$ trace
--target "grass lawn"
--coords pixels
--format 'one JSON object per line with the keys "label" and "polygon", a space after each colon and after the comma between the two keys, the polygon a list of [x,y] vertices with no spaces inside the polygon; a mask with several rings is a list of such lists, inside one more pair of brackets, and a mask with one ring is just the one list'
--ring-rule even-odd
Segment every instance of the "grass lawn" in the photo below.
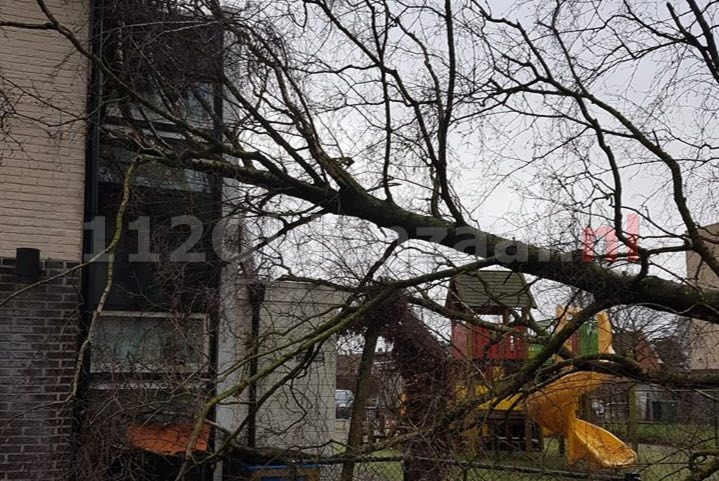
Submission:
{"label": "grass lawn", "polygon": [[[691,450],[685,448],[640,444],[638,451],[639,458],[637,464],[633,467],[622,471],[602,470],[584,463],[580,463],[574,467],[569,467],[564,457],[558,453],[558,439],[546,439],[544,451],[529,454],[513,452],[488,453],[476,459],[477,462],[505,466],[513,466],[539,468],[550,470],[570,471],[587,474],[587,479],[594,479],[599,475],[622,475],[627,472],[639,473],[642,481],[677,481],[685,479],[691,473],[687,467],[687,461]],[[562,477],[549,474],[535,474],[501,471],[486,469],[471,469],[467,474],[466,481],[489,481],[509,479],[515,481],[561,480]],[[708,479],[714,481],[719,481],[719,475],[715,475]],[[461,476],[454,479],[461,480]]]}
{"label": "grass lawn", "polygon": [[[648,445],[640,444],[638,449],[639,461],[634,471],[639,473],[643,481],[665,481],[683,480],[691,473],[687,466],[689,451],[666,446]],[[714,476],[708,479],[715,480],[719,480],[719,477]]]}
{"label": "grass lawn", "polygon": [[[600,479],[600,475],[617,475],[622,476],[627,472],[639,473],[642,481],[681,481],[691,474],[687,466],[687,461],[692,449],[667,446],[640,444],[638,451],[639,457],[638,464],[628,470],[602,470],[582,462],[573,467],[567,465],[565,457],[559,453],[557,438],[545,439],[545,449],[541,452],[526,453],[509,451],[487,452],[481,453],[471,460],[464,458],[464,460],[489,465],[495,465],[498,469],[486,468],[477,468],[461,469],[461,461],[451,468],[447,481],[500,481],[504,480],[517,481],[559,481],[567,479],[555,474],[551,471],[568,471],[585,474],[587,480]],[[398,461],[358,463],[355,472],[355,480],[360,481],[402,481],[402,463]],[[386,450],[375,453],[372,458],[399,456],[398,452]],[[542,469],[545,473],[522,473],[510,467]],[[711,481],[719,481],[719,474],[708,479]],[[455,454],[456,459],[463,459]]]}
{"label": "grass lawn", "polygon": [[[710,425],[687,424],[645,423],[643,422],[638,424],[638,442],[646,444],[699,449],[711,448],[719,446],[715,437],[714,427]],[[627,427],[626,423],[609,423],[603,426],[603,427],[623,439],[627,439]]]}
{"label": "grass lawn", "polygon": [[[534,452],[530,454],[508,451],[485,452],[470,460],[454,454],[454,458],[459,461],[450,468],[446,481],[500,481],[504,480],[519,481],[561,481],[562,477],[554,475],[550,471],[569,471],[587,474],[587,479],[592,479],[594,474],[617,474],[610,472],[597,470],[586,465],[569,468],[566,463],[564,456],[559,454],[557,439],[548,439],[542,452]],[[389,461],[385,462],[358,463],[355,472],[355,479],[359,481],[402,481],[402,462]],[[493,465],[497,468],[462,468],[463,461],[471,461],[487,465]],[[385,451],[375,453],[374,458],[398,456],[399,452]],[[542,469],[544,473],[525,473],[516,471],[523,468]]]}
{"label": "grass lawn", "polygon": [[[602,470],[584,463],[571,467],[567,465],[566,458],[559,451],[559,441],[555,438],[545,438],[545,446],[543,451],[530,453],[506,451],[484,453],[473,460],[479,463],[496,465],[502,469],[472,469],[468,471],[466,481],[498,481],[507,479],[514,481],[536,481],[540,480],[549,481],[567,479],[553,473],[551,471],[565,471],[587,475],[587,479],[593,479],[598,475],[606,475],[621,474],[615,471]],[[504,468],[512,466],[544,470],[544,473],[528,473],[505,471]]]}

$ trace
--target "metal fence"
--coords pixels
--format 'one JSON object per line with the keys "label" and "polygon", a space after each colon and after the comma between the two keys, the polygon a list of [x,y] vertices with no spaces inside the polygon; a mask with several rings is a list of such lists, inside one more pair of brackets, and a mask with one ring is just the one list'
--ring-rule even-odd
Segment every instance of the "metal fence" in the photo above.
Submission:
{"label": "metal fence", "polygon": [[[470,481],[497,481],[509,479],[516,481],[554,481],[577,480],[619,481],[638,481],[642,479],[637,473],[605,474],[595,471],[576,471],[549,469],[537,467],[464,461],[432,458],[412,458],[396,456],[378,456],[374,457],[365,457],[354,460],[354,468],[353,481],[415,481],[419,480]],[[343,464],[350,460],[333,459],[309,462],[305,466],[313,466],[318,472],[318,480],[323,481],[340,481]],[[296,476],[297,481],[311,481],[307,478]]]}

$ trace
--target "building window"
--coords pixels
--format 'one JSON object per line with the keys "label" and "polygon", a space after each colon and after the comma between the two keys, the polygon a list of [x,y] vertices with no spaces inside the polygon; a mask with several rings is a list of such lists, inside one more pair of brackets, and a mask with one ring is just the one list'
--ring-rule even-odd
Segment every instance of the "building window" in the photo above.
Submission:
{"label": "building window", "polygon": [[112,311],[104,312],[100,318],[94,346],[92,371],[98,373],[122,374],[175,373],[194,373],[203,374],[208,371],[210,352],[208,329],[208,316],[204,314],[181,315],[165,313],[141,312],[123,312]]}
{"label": "building window", "polygon": [[[129,203],[123,217],[121,238],[114,252],[113,284],[105,308],[124,311],[167,310],[186,312],[207,312],[214,296],[213,291],[217,285],[217,258],[213,250],[212,237],[215,224],[220,216],[220,193],[221,183],[209,175],[186,169],[170,168],[156,162],[149,162],[140,166],[133,178]],[[105,142],[101,147],[98,175],[98,215],[92,228],[97,241],[94,255],[111,243],[115,230],[116,218],[123,192],[122,183],[127,168],[135,154],[127,149]],[[108,263],[104,260],[92,265],[92,300],[97,303],[104,289]]]}
{"label": "building window", "polygon": [[[105,309],[124,311],[210,312],[218,282],[216,257],[212,245],[213,229],[221,214],[221,180],[211,175],[186,169],[168,167],[157,161],[148,161],[139,166],[132,180],[131,196],[122,224],[122,236],[114,252],[113,284]],[[222,120],[222,109],[217,94],[223,68],[223,31],[215,23],[180,2],[147,2],[143,0],[104,0],[103,58],[123,83],[148,102],[208,133],[217,133],[217,124]],[[100,151],[97,160],[98,198],[95,222],[90,227],[96,240],[91,256],[100,252],[110,243],[115,231],[115,220],[122,197],[122,186],[127,168],[138,153],[138,145],[161,145],[179,152],[187,148],[203,148],[202,142],[189,145],[191,141],[179,134],[176,127],[152,110],[138,106],[127,93],[108,82],[103,93],[102,132]],[[98,262],[91,266],[91,302],[98,304],[107,274],[107,262]]]}

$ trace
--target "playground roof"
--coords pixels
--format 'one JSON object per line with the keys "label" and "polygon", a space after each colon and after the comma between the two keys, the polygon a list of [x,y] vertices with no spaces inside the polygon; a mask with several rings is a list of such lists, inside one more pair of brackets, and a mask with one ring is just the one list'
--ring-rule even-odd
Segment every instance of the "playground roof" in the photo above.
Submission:
{"label": "playground roof", "polygon": [[491,270],[479,270],[471,273],[462,274],[452,279],[450,287],[457,295],[460,301],[473,309],[480,309],[490,307],[527,308],[536,308],[536,304],[523,274],[509,271]]}

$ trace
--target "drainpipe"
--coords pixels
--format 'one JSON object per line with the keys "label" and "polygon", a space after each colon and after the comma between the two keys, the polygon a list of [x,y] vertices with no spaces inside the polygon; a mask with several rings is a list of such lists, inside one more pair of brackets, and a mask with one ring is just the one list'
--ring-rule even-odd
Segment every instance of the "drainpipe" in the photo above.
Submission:
{"label": "drainpipe", "polygon": [[[88,125],[85,152],[84,222],[89,224],[97,214],[98,198],[98,184],[97,167],[99,159],[100,140],[101,109],[103,78],[101,70],[92,63],[90,67],[87,100]],[[77,394],[73,402],[72,413],[72,433],[74,439],[78,439],[85,416],[87,396],[90,382],[90,356],[87,352],[82,361]],[[92,275],[90,265],[81,270],[80,288],[82,305],[80,314],[77,352],[87,337],[94,308],[91,298]],[[100,57],[103,49],[103,27],[104,11],[103,0],[91,0],[90,23],[90,40],[92,53]],[[84,257],[87,253],[96,252],[92,230],[83,230],[82,252]]]}
{"label": "drainpipe", "polygon": [[[219,367],[219,338],[218,334],[220,325],[219,312],[212,312],[210,318],[211,325],[209,338],[210,346],[210,381],[209,392],[212,397],[216,397]],[[213,113],[213,137],[222,143],[223,137],[222,131],[224,114],[222,90],[222,86],[217,80],[213,78],[213,97],[212,101]],[[215,206],[214,213],[215,219],[223,219],[223,200],[224,180],[220,175],[210,180],[215,193],[213,201]],[[225,269],[230,270],[230,268],[216,256],[213,258],[220,271],[215,285],[217,293],[221,293],[224,281],[231,282],[221,274]],[[217,421],[217,406],[213,404],[207,417],[213,421]],[[213,434],[210,439],[210,447],[213,452],[216,444],[216,438]],[[225,69],[222,54],[220,57],[221,69]],[[221,39],[219,45],[220,51],[223,44]]]}
{"label": "drainpipe", "polygon": [[[257,374],[258,370],[258,341],[260,329],[261,313],[261,306],[264,301],[266,288],[262,283],[257,282],[248,285],[247,288],[249,300],[252,310],[250,340],[250,353],[249,374],[251,378]],[[250,383],[248,393],[248,415],[247,444],[249,448],[256,448],[256,425],[257,403],[257,383],[254,381]]]}

